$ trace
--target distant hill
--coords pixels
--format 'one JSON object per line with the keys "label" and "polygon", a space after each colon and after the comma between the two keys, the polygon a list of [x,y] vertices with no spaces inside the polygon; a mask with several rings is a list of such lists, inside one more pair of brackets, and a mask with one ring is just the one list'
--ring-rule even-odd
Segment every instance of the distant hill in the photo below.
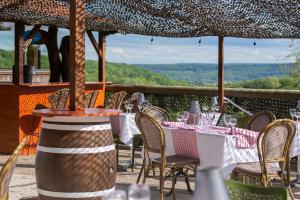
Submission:
{"label": "distant hill", "polygon": [[[184,63],[180,64],[135,64],[138,66],[151,71],[157,73],[164,75],[172,79],[185,81],[196,84],[209,84],[217,82],[218,72],[217,64],[209,64],[189,63],[185,64]],[[225,82],[238,82],[244,80],[252,80],[264,78],[272,76],[275,77],[280,77],[288,75],[288,68],[293,64],[247,64],[243,63],[239,64],[233,63],[235,64],[225,64]]]}
{"label": "distant hill", "polygon": [[[190,85],[183,81],[173,80],[163,75],[158,74],[142,68],[132,65],[123,64],[107,62],[106,74],[107,76],[107,81],[110,81],[114,83],[127,84],[138,84],[161,85],[167,85],[171,86],[178,85]],[[12,68],[14,60],[14,54],[12,51],[8,51],[0,49],[0,68]],[[98,65],[96,61],[86,61],[86,81],[97,81]],[[48,69],[49,65],[47,56],[42,55],[41,61],[41,65],[43,69]]]}

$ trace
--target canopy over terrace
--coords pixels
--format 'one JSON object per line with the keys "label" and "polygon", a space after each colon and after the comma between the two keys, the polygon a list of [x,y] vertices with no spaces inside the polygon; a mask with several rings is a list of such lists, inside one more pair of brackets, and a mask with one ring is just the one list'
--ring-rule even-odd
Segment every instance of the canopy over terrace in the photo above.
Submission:
{"label": "canopy over terrace", "polygon": [[[91,30],[112,31],[116,30],[123,33],[129,33],[158,36],[175,37],[219,36],[228,37],[259,38],[299,38],[300,34],[300,5],[298,0],[273,1],[257,0],[224,0],[214,1],[192,0],[157,0],[153,1],[143,0],[87,0],[85,15],[86,15],[86,29]],[[22,21],[32,25],[42,24],[63,27],[69,27],[69,14],[70,0],[2,0],[0,3],[0,19],[7,21]]]}
{"label": "canopy over terrace", "polygon": [[[110,31],[117,31],[123,33],[129,33],[158,36],[175,37],[219,36],[219,87],[220,105],[223,106],[224,86],[224,37],[263,38],[300,38],[300,5],[298,0],[275,1],[255,0],[242,0],[238,1],[226,0],[214,1],[192,0],[157,0],[153,1],[143,0],[76,0],[72,1],[66,0],[46,0],[42,1],[36,0],[2,0],[0,3],[0,19],[4,21],[20,21],[32,25],[49,25],[61,27],[70,27],[71,33],[71,39],[74,43],[71,54],[75,71],[71,72],[71,88],[74,84],[73,92],[79,94],[82,88],[77,88],[76,84],[82,82],[82,77],[76,78],[75,74],[81,73],[84,66],[84,62],[80,62],[84,59],[83,47],[79,48],[80,45],[84,47],[84,38],[83,34],[85,30]],[[71,100],[83,101],[81,97],[76,99],[73,93]],[[80,58],[75,56],[80,54]]]}

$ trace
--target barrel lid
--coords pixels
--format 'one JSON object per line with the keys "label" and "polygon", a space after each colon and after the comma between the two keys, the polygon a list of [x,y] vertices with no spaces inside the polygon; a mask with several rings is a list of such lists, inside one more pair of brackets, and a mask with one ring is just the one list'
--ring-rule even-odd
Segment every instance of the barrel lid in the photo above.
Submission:
{"label": "barrel lid", "polygon": [[122,111],[117,109],[96,108],[95,108],[85,108],[85,110],[83,111],[71,111],[67,109],[41,109],[35,110],[33,111],[33,115],[45,117],[64,116],[113,116],[118,115],[122,113]]}

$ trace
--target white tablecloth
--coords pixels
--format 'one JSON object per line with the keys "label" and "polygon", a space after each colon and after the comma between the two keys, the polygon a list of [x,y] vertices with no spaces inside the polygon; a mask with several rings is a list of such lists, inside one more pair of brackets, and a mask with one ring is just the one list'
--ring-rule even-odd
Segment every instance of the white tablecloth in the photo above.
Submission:
{"label": "white tablecloth", "polygon": [[[197,132],[196,135],[198,153],[200,158],[200,168],[204,168],[212,166],[215,166],[223,169],[223,173],[224,177],[228,178],[231,172],[235,167],[238,163],[255,162],[259,160],[256,148],[236,148],[236,140],[233,136],[229,135],[220,134],[212,133],[203,133]],[[175,155],[174,144],[172,134],[172,128],[164,127],[167,142],[166,149],[167,155]],[[290,158],[300,154],[300,126],[297,130],[292,147],[291,145]]]}
{"label": "white tablecloth", "polygon": [[128,145],[132,145],[133,136],[136,134],[140,134],[140,133],[135,123],[135,114],[133,113],[123,113],[118,116],[111,116],[110,119],[112,126],[112,132],[115,134],[119,134],[120,138],[120,141]]}

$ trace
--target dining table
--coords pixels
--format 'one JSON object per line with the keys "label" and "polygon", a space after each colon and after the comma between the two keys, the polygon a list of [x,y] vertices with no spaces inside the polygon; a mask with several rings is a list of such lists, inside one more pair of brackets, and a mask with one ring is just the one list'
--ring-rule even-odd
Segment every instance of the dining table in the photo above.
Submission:
{"label": "dining table", "polygon": [[[199,169],[210,167],[218,167],[222,170],[224,178],[229,178],[232,171],[239,163],[255,162],[259,161],[255,137],[256,139],[259,133],[244,129],[233,127],[233,130],[229,128],[221,127],[216,126],[216,122],[213,122],[212,126],[201,127],[192,125],[184,125],[183,122],[166,122],[162,124],[166,140],[166,152],[167,156],[174,155],[180,155],[199,159],[200,161]],[[112,130],[120,135],[120,141],[130,146],[132,146],[133,137],[138,134],[141,134],[138,129],[134,121],[135,115],[134,113],[123,113],[120,115],[111,117]],[[300,123],[297,123],[297,131],[290,149],[290,157],[300,155]],[[245,135],[254,139],[251,144],[245,139]],[[149,154],[154,158],[160,156],[157,154]],[[231,134],[232,130],[237,134]]]}
{"label": "dining table", "polygon": [[[187,128],[172,126],[164,126],[163,125],[166,139],[166,155],[180,155],[199,159],[200,161],[199,169],[210,167],[218,167],[222,170],[224,178],[229,178],[232,171],[239,163],[255,162],[259,161],[256,145],[255,135],[258,136],[259,133],[239,128],[233,128],[238,134],[229,134],[232,130],[221,127],[213,127]],[[300,155],[300,124],[297,124],[297,131],[290,149],[290,157]],[[240,137],[237,136],[243,136],[245,135],[254,140],[249,143],[249,141],[245,141],[246,138]]]}

